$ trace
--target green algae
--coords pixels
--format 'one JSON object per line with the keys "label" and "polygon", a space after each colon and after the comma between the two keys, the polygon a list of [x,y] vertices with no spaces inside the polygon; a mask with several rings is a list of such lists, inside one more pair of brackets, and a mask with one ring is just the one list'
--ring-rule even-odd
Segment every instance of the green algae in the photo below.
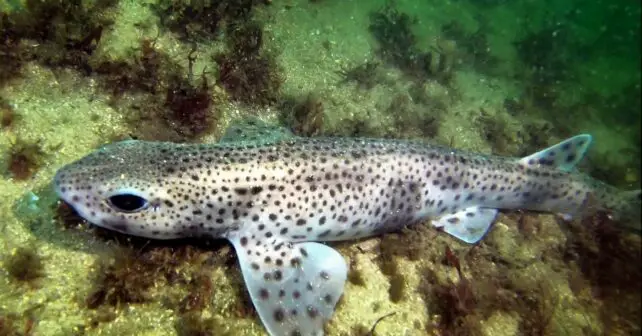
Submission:
{"label": "green algae", "polygon": [[5,256],[4,261],[2,265],[9,275],[14,281],[26,283],[32,283],[43,277],[45,275],[43,269],[43,260],[37,251],[37,247],[33,246],[25,246],[16,248],[7,256]]}
{"label": "green algae", "polygon": [[[398,0],[390,13],[416,13],[419,20],[404,31],[417,54],[445,44],[453,63],[447,83],[434,76],[417,81],[406,78],[415,61],[394,54],[384,60],[400,60],[402,67],[382,60],[368,28],[383,2],[355,4],[348,2],[275,2],[270,5],[254,4],[240,16],[255,19],[265,35],[262,48],[280,51],[269,66],[279,65],[283,82],[264,90],[255,107],[217,79],[218,67],[210,55],[235,55],[221,31],[227,29],[222,21],[206,27],[205,16],[195,19],[166,16],[169,8],[186,8],[186,3],[164,1],[152,10],[146,4],[155,2],[120,1],[97,17],[85,10],[78,10],[85,23],[72,25],[74,15],[57,15],[66,24],[53,25],[54,39],[42,41],[36,36],[3,35],[0,47],[1,97],[21,119],[2,130],[0,147],[7,154],[16,135],[31,142],[41,141],[47,159],[30,181],[0,181],[1,245],[31,253],[29,268],[15,274],[35,274],[37,286],[22,286],[4,268],[0,274],[0,333],[51,335],[94,334],[200,335],[207,334],[264,335],[248,298],[233,253],[228,245],[191,248],[198,241],[156,246],[88,228],[70,213],[55,214],[55,196],[47,189],[54,170],[110,140],[133,136],[152,140],[185,138],[167,135],[166,90],[179,82],[198,89],[206,81],[209,97],[220,113],[199,141],[212,141],[219,138],[231,120],[253,115],[263,120],[278,121],[291,105],[294,129],[303,134],[351,135],[428,138],[443,144],[488,153],[524,155],[570,133],[588,129],[599,136],[592,171],[620,185],[639,184],[639,127],[639,108],[635,101],[640,82],[635,70],[613,70],[613,63],[638,65],[639,23],[612,25],[625,39],[610,43],[624,52],[617,62],[597,51],[577,57],[566,46],[591,48],[587,41],[607,41],[615,34],[605,34],[582,13],[566,26],[563,39],[554,39],[549,24],[574,7],[561,4],[545,9],[522,3],[489,4],[482,13],[469,1],[422,4]],[[328,335],[344,335],[446,334],[454,332],[487,335],[640,333],[640,274],[632,266],[639,265],[640,238],[602,230],[599,217],[571,228],[568,236],[551,215],[502,216],[489,235],[479,246],[468,247],[425,226],[338,247],[351,264],[346,292],[328,329]],[[40,198],[36,212],[16,205],[30,189]],[[447,245],[459,259],[462,275],[444,257]],[[188,57],[193,46],[187,37],[197,39],[198,46],[190,77]],[[444,309],[440,298],[460,306],[455,312]],[[519,23],[516,18],[528,11],[531,21]],[[100,38],[82,33],[94,31],[103,26]],[[605,18],[591,3],[587,12]],[[68,36],[72,43],[62,47],[60,37]],[[542,55],[541,43],[553,46]],[[43,42],[41,47],[31,49],[34,40]],[[581,44],[566,43],[579,37]],[[17,2],[7,2],[15,12]],[[614,279],[604,274],[623,275]]]}

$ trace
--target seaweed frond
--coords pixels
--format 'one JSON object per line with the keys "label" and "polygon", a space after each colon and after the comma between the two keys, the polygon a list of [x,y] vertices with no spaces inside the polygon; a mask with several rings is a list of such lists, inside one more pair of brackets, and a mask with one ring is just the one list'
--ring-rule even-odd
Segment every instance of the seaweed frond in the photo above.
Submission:
{"label": "seaweed frond", "polygon": [[350,68],[344,67],[335,73],[341,76],[340,85],[344,85],[352,82],[356,83],[357,88],[368,90],[374,88],[380,81],[380,77],[378,71],[380,63],[372,60],[367,61]]}
{"label": "seaweed frond", "polygon": [[272,1],[264,0],[231,0],[225,1],[211,0],[193,1],[189,2],[172,0],[161,0],[152,6],[152,8],[160,20],[162,26],[179,35],[181,39],[191,42],[203,40],[211,40],[219,38],[223,32],[231,26],[245,22],[250,21],[252,16],[253,10],[256,6],[269,4]]}
{"label": "seaweed frond", "polygon": [[454,41],[438,39],[438,43],[432,46],[430,51],[422,51],[417,44],[417,38],[412,30],[412,26],[417,22],[416,18],[397,10],[395,1],[388,1],[377,11],[371,13],[369,29],[379,44],[378,54],[384,61],[397,67],[411,78],[422,80],[426,78],[432,78],[446,83],[452,76],[456,47]]}
{"label": "seaweed frond", "polygon": [[216,55],[215,60],[219,66],[218,73],[218,81],[225,89],[233,100],[252,105],[264,105],[276,102],[280,92],[280,88],[283,81],[280,68],[277,63],[274,53],[263,48],[263,29],[257,22],[248,22],[236,26],[230,34],[227,42],[228,52]]}
{"label": "seaweed frond", "polygon": [[405,71],[411,71],[419,68],[420,52],[417,47],[417,39],[411,28],[416,22],[416,18],[401,12],[396,7],[395,1],[387,1],[384,6],[375,12],[371,13],[369,30],[378,42],[380,47],[378,51],[382,58],[388,62],[396,65]]}
{"label": "seaweed frond", "polygon": [[[165,97],[165,105],[169,111],[165,117],[169,125],[182,136],[192,138],[204,134],[213,128],[215,122],[219,117],[217,109],[212,109],[212,98],[210,88],[206,78],[203,74],[200,86],[195,86],[190,81],[183,78],[176,78],[167,89]],[[190,55],[190,65],[193,60]]]}
{"label": "seaweed frond", "polygon": [[20,117],[15,111],[12,105],[2,97],[0,97],[0,128],[5,129],[11,128],[14,124]]}
{"label": "seaweed frond", "polygon": [[284,123],[289,125],[294,134],[304,136],[314,136],[318,135],[322,132],[324,117],[324,107],[323,102],[316,93],[310,92],[304,99],[297,101],[293,99],[289,100],[285,100],[281,107],[283,112],[282,117]]}
{"label": "seaweed frond", "polygon": [[11,146],[7,154],[7,168],[10,175],[17,180],[26,180],[31,178],[40,168],[44,163],[47,155],[40,141],[34,142],[29,142],[19,137]]}
{"label": "seaweed frond", "polygon": [[8,255],[3,263],[3,266],[11,278],[16,281],[24,283],[33,283],[44,276],[44,266],[42,257],[38,253],[35,246],[30,246],[28,247],[19,247],[15,249]]}

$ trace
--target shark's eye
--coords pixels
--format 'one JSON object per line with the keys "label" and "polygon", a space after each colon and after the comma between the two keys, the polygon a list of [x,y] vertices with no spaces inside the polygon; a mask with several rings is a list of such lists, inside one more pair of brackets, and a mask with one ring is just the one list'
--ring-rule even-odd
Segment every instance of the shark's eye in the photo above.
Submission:
{"label": "shark's eye", "polygon": [[123,212],[131,213],[140,211],[144,209],[148,206],[149,202],[145,199],[139,196],[125,193],[126,194],[120,194],[114,195],[108,198],[108,202],[111,207],[118,211]]}

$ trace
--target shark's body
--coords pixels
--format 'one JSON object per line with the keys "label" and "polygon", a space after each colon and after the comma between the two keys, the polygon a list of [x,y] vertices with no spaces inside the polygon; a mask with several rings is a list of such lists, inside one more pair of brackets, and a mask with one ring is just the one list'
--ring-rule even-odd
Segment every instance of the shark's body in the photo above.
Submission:
{"label": "shark's body", "polygon": [[324,241],[354,239],[396,230],[404,226],[432,219],[432,224],[471,244],[482,238],[495,218],[498,209],[526,209],[574,215],[583,210],[589,199],[595,199],[598,206],[616,212],[628,211],[639,205],[613,188],[570,171],[584,154],[592,139],[587,135],[580,135],[523,159],[490,157],[412,142],[388,140],[322,138],[315,139],[281,136],[259,141],[233,141],[226,139],[216,144],[182,144],[136,141],[127,141],[109,145],[58,171],[54,182],[57,193],[91,223],[128,234],[156,239],[165,239],[203,235],[228,239],[234,245],[250,295],[262,321],[271,335],[323,335],[323,323],[329,319],[343,290],[347,269],[344,259],[333,248],[311,241]]}

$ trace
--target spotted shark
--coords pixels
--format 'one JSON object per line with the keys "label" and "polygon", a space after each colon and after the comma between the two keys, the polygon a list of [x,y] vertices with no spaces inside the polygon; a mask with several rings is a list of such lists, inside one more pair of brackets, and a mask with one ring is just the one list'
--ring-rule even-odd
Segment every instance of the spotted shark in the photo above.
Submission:
{"label": "spotted shark", "polygon": [[356,239],[381,234],[419,223],[428,223],[467,243],[476,243],[488,232],[500,209],[521,209],[559,213],[568,217],[581,215],[588,203],[617,217],[640,216],[640,191],[622,191],[577,172],[575,168],[593,141],[589,134],[578,135],[524,158],[493,157],[410,141],[351,138],[299,138],[284,130],[251,121],[231,127],[219,142],[207,144],[184,144],[130,140],[109,144],[62,168],[56,173],[53,184],[58,195],[90,223],[122,233],[154,239],[168,239],[197,236],[228,239],[235,249],[246,286],[254,306],[269,335],[323,335],[325,323],[330,319],[343,292],[347,273],[346,261],[334,248],[318,242]]}

